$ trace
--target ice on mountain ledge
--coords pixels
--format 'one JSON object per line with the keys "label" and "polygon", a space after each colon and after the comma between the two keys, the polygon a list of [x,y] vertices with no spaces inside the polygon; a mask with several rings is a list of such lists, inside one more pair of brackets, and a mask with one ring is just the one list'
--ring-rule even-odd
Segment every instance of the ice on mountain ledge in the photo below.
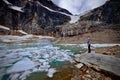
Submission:
{"label": "ice on mountain ledge", "polygon": [[8,5],[8,7],[12,9],[20,12],[24,12],[22,9],[22,7],[15,6],[11,3],[6,0],[2,0]]}
{"label": "ice on mountain ledge", "polygon": [[11,68],[7,70],[7,73],[12,73],[25,71],[31,69],[35,67],[34,61],[33,63],[29,58],[25,58],[15,63]]}
{"label": "ice on mountain ledge", "polygon": [[13,5],[11,3],[6,0],[3,0],[6,4],[11,5]]}
{"label": "ice on mountain ledge", "polygon": [[10,30],[10,28],[0,25],[0,29],[9,30]]}
{"label": "ice on mountain ledge", "polygon": [[22,10],[22,7],[14,6],[9,6],[9,8],[10,8],[17,11],[21,12],[25,12]]}
{"label": "ice on mountain ledge", "polygon": [[70,15],[71,19],[69,23],[72,23],[70,24],[77,22],[80,18],[80,16],[78,15],[73,16],[75,15],[71,15],[71,17]]}
{"label": "ice on mountain ledge", "polygon": [[29,34],[25,32],[26,31],[21,30],[17,30],[17,32],[19,32],[25,35]]}

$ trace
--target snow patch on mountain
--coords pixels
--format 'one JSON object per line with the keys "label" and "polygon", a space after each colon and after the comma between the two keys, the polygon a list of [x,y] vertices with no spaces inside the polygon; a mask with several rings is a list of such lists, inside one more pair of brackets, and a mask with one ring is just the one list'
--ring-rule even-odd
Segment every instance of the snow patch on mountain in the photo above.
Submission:
{"label": "snow patch on mountain", "polygon": [[73,16],[75,15],[71,16],[70,15],[71,19],[69,23],[72,23],[70,24],[77,22],[80,18],[80,16],[79,15]]}
{"label": "snow patch on mountain", "polygon": [[22,7],[15,6],[11,3],[6,0],[2,0],[8,5],[9,8],[20,12],[24,12],[22,9]]}
{"label": "snow patch on mountain", "polygon": [[17,11],[21,12],[25,12],[22,10],[22,7],[14,6],[9,6],[9,8],[10,8]]}
{"label": "snow patch on mountain", "polygon": [[10,30],[10,28],[0,25],[0,29],[9,30]]}
{"label": "snow patch on mountain", "polygon": [[11,5],[13,5],[11,3],[6,0],[3,0],[6,4]]}
{"label": "snow patch on mountain", "polygon": [[17,30],[17,32],[19,32],[25,35],[29,34],[25,32],[26,31],[21,30]]}
{"label": "snow patch on mountain", "polygon": [[72,23],[70,24],[77,22],[78,21],[80,16],[78,15],[70,15],[63,12],[56,11],[49,8],[43,5],[39,2],[37,2],[38,4],[50,11],[53,12],[59,13],[67,16],[70,16],[71,19],[69,23]]}

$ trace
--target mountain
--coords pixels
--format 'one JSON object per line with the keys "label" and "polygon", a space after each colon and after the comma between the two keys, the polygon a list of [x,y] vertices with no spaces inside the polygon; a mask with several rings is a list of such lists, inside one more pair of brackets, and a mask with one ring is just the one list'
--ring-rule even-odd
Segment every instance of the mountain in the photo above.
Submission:
{"label": "mountain", "polygon": [[[93,9],[88,12],[81,15],[77,15],[73,16],[70,12],[65,9],[59,7],[50,0],[2,0],[0,3],[0,25],[6,26],[12,30],[23,30],[28,33],[46,35],[52,34],[56,34],[56,33],[60,35],[62,34],[71,35],[76,35],[87,32],[96,30],[102,28],[106,28],[105,24],[114,24],[112,25],[120,24],[120,5],[119,7],[120,2],[117,0],[113,0],[107,1],[104,5],[97,8]],[[107,28],[109,28],[108,26]]]}
{"label": "mountain", "polygon": [[120,28],[120,4],[119,6],[120,2],[117,0],[111,0],[107,2],[103,5],[88,12],[81,16],[80,17],[80,18],[76,23],[72,24],[66,24],[61,26],[57,26],[61,28],[60,30],[61,34],[63,34],[65,36],[75,36],[81,34],[90,33],[96,31],[98,31],[106,29],[111,29],[118,30],[119,32]]}
{"label": "mountain", "polygon": [[70,20],[70,16],[67,15],[73,15],[68,11],[66,10],[57,6],[50,0],[2,0],[0,4],[0,25],[3,25],[8,27],[13,30],[20,29],[21,29],[29,33],[38,34],[42,34],[47,31],[47,33],[51,32],[51,31],[55,32],[56,30],[55,26],[58,25],[64,24],[65,23],[69,21]]}
{"label": "mountain", "polygon": [[62,36],[66,36],[65,37],[61,39],[61,38],[58,39],[58,43],[61,44],[78,44],[82,43],[81,44],[85,43],[88,38],[90,38],[92,40],[92,44],[97,43],[97,44],[102,43],[100,44],[106,43],[104,44],[109,43],[113,43],[117,44],[115,43],[120,43],[120,4],[119,6],[120,2],[119,0],[111,0],[109,1],[102,6],[92,10],[85,14],[81,16],[80,17],[79,21],[75,22],[77,23],[71,24],[66,24],[61,26],[57,26],[61,28],[61,29],[60,33],[61,31]]}
{"label": "mountain", "polygon": [[119,6],[120,2],[119,0],[111,0],[109,1],[104,5],[100,7],[93,10],[85,15],[84,14],[81,18],[81,21],[84,20],[101,21],[109,24],[120,24],[120,4]]}

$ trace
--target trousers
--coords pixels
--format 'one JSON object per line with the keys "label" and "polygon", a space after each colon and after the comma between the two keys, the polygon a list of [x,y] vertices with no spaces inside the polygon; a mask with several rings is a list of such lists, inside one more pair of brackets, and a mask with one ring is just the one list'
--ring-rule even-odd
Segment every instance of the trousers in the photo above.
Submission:
{"label": "trousers", "polygon": [[88,53],[91,53],[91,46],[92,45],[88,44]]}

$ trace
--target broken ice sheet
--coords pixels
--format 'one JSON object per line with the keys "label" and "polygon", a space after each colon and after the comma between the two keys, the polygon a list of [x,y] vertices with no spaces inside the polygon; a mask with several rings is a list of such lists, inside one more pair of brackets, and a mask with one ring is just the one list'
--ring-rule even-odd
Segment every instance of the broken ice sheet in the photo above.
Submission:
{"label": "broken ice sheet", "polygon": [[52,76],[53,78],[53,74],[57,71],[56,70],[55,68],[50,68],[48,71],[47,76],[51,78]]}
{"label": "broken ice sheet", "polygon": [[7,70],[7,74],[8,73],[20,72],[24,71],[34,68],[35,66],[34,62],[32,62],[29,58],[26,58],[22,59],[22,60],[15,63],[11,68]]}

